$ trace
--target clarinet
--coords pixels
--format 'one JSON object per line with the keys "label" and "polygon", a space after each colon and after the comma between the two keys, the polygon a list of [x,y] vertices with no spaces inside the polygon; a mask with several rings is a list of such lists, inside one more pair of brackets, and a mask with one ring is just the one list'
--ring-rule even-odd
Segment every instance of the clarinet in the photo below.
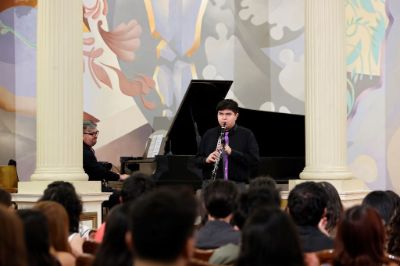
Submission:
{"label": "clarinet", "polygon": [[218,152],[218,156],[214,164],[214,167],[211,174],[211,180],[214,181],[215,181],[219,165],[220,160],[222,156],[224,143],[226,141],[224,140],[226,128],[226,124],[225,122],[221,128],[221,132],[217,142],[217,146],[216,148]]}

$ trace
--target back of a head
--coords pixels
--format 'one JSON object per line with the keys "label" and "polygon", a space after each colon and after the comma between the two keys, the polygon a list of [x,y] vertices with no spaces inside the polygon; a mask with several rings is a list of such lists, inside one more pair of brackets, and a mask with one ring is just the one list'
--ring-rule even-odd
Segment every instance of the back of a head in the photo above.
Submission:
{"label": "back of a head", "polygon": [[0,247],[0,265],[4,265],[27,266],[27,260],[25,242],[23,232],[23,226],[21,221],[18,217],[15,212],[10,211],[4,207],[0,207]]}
{"label": "back of a head", "polygon": [[334,186],[331,183],[327,182],[321,182],[319,183],[325,191],[326,192],[328,201],[327,202],[327,209],[326,213],[327,223],[327,230],[330,232],[335,229],[337,224],[340,220],[343,214],[343,206],[338,192]]}
{"label": "back of a head", "polygon": [[69,229],[69,220],[68,215],[64,207],[60,204],[54,201],[41,201],[35,204],[34,208],[42,212],[46,217],[48,222],[48,226],[50,238],[50,242],[52,246],[56,251],[60,251],[71,252],[71,249],[68,241]]}
{"label": "back of a head", "polygon": [[276,186],[276,182],[272,177],[268,176],[260,176],[250,180],[249,185],[249,189],[254,189],[252,188],[260,189],[258,188],[268,187],[276,189],[277,185]]}
{"label": "back of a head", "polygon": [[10,193],[6,191],[1,188],[0,189],[0,205],[4,206],[4,207],[8,208],[10,207],[12,203],[11,199],[11,195]]}
{"label": "back of a head", "polygon": [[385,230],[381,219],[375,209],[364,206],[355,206],[345,211],[342,222],[339,225],[335,241],[336,262],[337,261],[339,265],[382,265],[384,259],[385,241]]}
{"label": "back of a head", "polygon": [[223,110],[230,110],[234,112],[234,113],[238,113],[239,111],[238,103],[235,101],[231,99],[224,99],[217,104],[216,108],[217,112]]}
{"label": "back of a head", "polygon": [[56,266],[57,262],[55,258],[50,254],[50,242],[47,219],[43,213],[38,210],[30,209],[17,210],[17,215],[21,218],[23,225],[24,229],[25,243],[28,253],[28,257],[30,265],[45,266]]}
{"label": "back of a head", "polygon": [[376,209],[376,210],[381,217],[385,222],[387,224],[389,223],[391,218],[394,213],[395,209],[395,205],[391,197],[384,191],[373,191],[369,193],[368,193],[362,202],[362,205],[368,206]]}
{"label": "back of a head", "polygon": [[261,208],[256,211],[248,218],[242,231],[242,241],[240,254],[237,262],[237,266],[246,266],[283,265],[288,266],[293,265],[303,265],[303,255],[300,243],[295,226],[289,216],[278,208],[268,209]]}
{"label": "back of a head", "polygon": [[82,203],[74,187],[71,183],[62,181],[56,181],[50,184],[49,184],[39,201],[53,201],[57,202],[63,206],[68,213],[69,221],[69,229],[71,233],[79,231],[79,218],[82,211]]}
{"label": "back of a head", "polygon": [[121,195],[122,202],[134,201],[142,195],[150,191],[155,188],[155,185],[154,181],[149,178],[151,177],[147,175],[142,173],[135,173],[126,179],[123,183],[120,195]]}
{"label": "back of a head", "polygon": [[241,194],[238,201],[238,206],[234,214],[234,221],[236,225],[240,228],[242,228],[245,221],[249,215],[256,210],[260,208],[280,208],[280,194],[278,190],[272,187],[265,186],[258,188],[249,188],[249,190]]}
{"label": "back of a head", "polygon": [[288,199],[288,204],[289,212],[293,220],[297,225],[302,226],[317,226],[319,222],[323,215],[324,211],[327,206],[327,197],[326,193],[322,187],[318,184],[314,182],[305,182],[297,185],[290,191]]}
{"label": "back of a head", "polygon": [[132,256],[131,252],[128,248],[125,238],[128,231],[128,211],[129,207],[126,203],[124,204],[120,204],[112,208],[110,214],[108,215],[106,225],[104,237],[99,249],[96,255],[94,266],[99,265],[111,265],[115,266],[124,265],[132,265]]}
{"label": "back of a head", "polygon": [[215,182],[210,183],[204,188],[203,193],[203,198],[205,207],[209,214],[211,216],[215,218],[225,218],[231,214],[235,211],[239,194],[238,188],[234,182],[230,181],[218,180],[213,181]]}
{"label": "back of a head", "polygon": [[187,241],[193,236],[194,224],[196,216],[197,204],[195,199],[192,193],[188,191],[161,189],[149,193],[134,202],[129,217],[133,251],[135,258],[166,263],[171,263],[177,260],[182,254],[186,247]]}

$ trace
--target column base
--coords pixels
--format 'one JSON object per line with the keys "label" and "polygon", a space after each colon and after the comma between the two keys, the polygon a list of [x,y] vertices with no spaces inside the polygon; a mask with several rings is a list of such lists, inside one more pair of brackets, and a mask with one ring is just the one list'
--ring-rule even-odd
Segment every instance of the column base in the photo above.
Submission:
{"label": "column base", "polygon": [[347,180],[353,178],[353,173],[346,168],[340,169],[335,169],[331,170],[327,169],[322,169],[317,170],[307,167],[300,173],[300,179],[311,180]]}
{"label": "column base", "polygon": [[352,179],[340,180],[323,180],[319,179],[313,180],[303,180],[297,179],[293,180],[289,180],[289,190],[282,192],[282,198],[287,199],[289,193],[296,185],[301,183],[310,181],[319,182],[323,181],[328,182],[334,186],[338,192],[344,206],[346,208],[356,205],[361,203],[363,199],[370,191],[370,190],[362,180],[356,179]]}
{"label": "column base", "polygon": [[35,171],[35,173],[33,173],[31,177],[31,181],[48,181],[50,182],[58,180],[62,180],[70,182],[77,181],[88,181],[88,176],[85,172],[81,171],[66,173],[65,169],[60,170],[62,171],[50,171],[52,172],[46,171],[47,172],[39,171]]}
{"label": "column base", "polygon": [[[57,180],[52,179],[54,180],[48,181],[34,181],[18,182],[18,193],[25,194],[38,194],[42,195],[44,191],[50,183],[51,183]],[[62,180],[68,182],[69,182],[73,184],[78,194],[80,194],[101,193],[101,182],[99,181],[82,181]]]}

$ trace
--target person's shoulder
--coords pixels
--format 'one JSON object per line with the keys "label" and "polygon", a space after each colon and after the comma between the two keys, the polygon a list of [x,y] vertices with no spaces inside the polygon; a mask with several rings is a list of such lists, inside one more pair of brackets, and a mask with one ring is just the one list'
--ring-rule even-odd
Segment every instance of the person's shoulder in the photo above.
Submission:
{"label": "person's shoulder", "polygon": [[210,135],[212,134],[216,134],[218,132],[220,128],[218,127],[213,127],[209,129],[204,133],[204,136]]}
{"label": "person's shoulder", "polygon": [[237,131],[239,131],[246,134],[253,134],[252,130],[248,128],[238,125],[237,126]]}

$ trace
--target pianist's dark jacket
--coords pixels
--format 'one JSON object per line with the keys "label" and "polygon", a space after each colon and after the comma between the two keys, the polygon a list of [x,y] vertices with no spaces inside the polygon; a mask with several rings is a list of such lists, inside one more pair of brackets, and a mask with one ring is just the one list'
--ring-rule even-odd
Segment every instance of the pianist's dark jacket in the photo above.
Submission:
{"label": "pianist's dark jacket", "polygon": [[119,175],[105,168],[102,164],[98,162],[93,151],[91,147],[83,143],[83,166],[84,170],[89,177],[89,181],[116,181],[120,179]]}
{"label": "pianist's dark jacket", "polygon": [[[259,156],[259,150],[255,135],[248,129],[235,124],[235,127],[229,130],[229,145],[233,151],[228,158],[228,179],[237,182],[247,182],[251,172],[252,168],[258,165],[260,159]],[[214,164],[208,164],[205,162],[208,155],[216,149],[217,142],[220,135],[221,127],[216,127],[208,130],[203,136],[195,159],[195,163],[197,166],[202,168],[203,175],[203,179],[208,179],[211,177],[211,173],[214,167]],[[220,179],[223,178],[223,159],[221,158],[216,178]]]}

